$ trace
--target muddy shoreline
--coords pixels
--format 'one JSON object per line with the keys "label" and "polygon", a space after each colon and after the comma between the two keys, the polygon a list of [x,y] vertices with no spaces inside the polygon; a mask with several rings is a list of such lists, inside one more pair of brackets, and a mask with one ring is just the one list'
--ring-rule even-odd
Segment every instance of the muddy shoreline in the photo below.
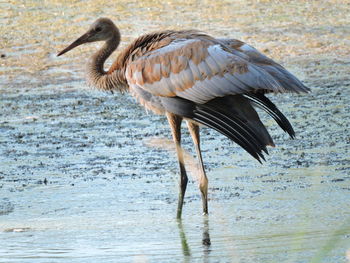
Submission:
{"label": "muddy shoreline", "polygon": [[[136,2],[120,1],[118,6],[108,1],[75,2],[69,7],[55,0],[44,9],[33,0],[21,5],[17,0],[4,5],[1,32],[4,39],[0,43],[0,234],[0,262],[113,262],[117,257],[122,262],[167,262],[177,261],[230,262],[345,262],[350,246],[350,212],[348,204],[350,176],[350,53],[349,4],[345,1],[291,1],[278,3],[274,1],[230,1],[219,3],[205,3],[200,11],[196,3],[177,1],[166,3],[158,1]],[[209,178],[209,218],[201,217],[201,202],[195,175],[191,176],[181,226],[174,220],[177,201],[177,163],[170,139],[168,124],[163,116],[149,114],[128,95],[104,93],[89,89],[84,82],[84,65],[87,57],[98,45],[84,47],[60,59],[55,56],[56,52],[81,34],[96,16],[107,16],[119,23],[126,43],[142,33],[164,28],[198,28],[213,35],[238,38],[251,44],[283,65],[301,79],[313,92],[302,95],[284,94],[270,97],[290,120],[296,132],[296,140],[289,139],[268,116],[261,114],[277,146],[271,149],[266,163],[260,165],[239,147],[208,128],[201,131],[203,154]],[[190,137],[185,131],[183,146],[190,154],[194,154]],[[201,243],[208,234],[211,240],[211,248]],[[179,22],[168,21],[177,15]]]}

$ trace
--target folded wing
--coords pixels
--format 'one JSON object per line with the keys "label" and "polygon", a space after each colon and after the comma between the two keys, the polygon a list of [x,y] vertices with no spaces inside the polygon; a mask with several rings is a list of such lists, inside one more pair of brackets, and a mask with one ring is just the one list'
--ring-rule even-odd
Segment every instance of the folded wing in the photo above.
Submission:
{"label": "folded wing", "polygon": [[255,52],[253,48],[249,51],[239,50],[231,47],[229,40],[210,40],[198,38],[191,38],[189,39],[178,39],[173,41],[168,45],[144,54],[144,55],[129,63],[126,71],[126,75],[129,85],[136,85],[156,96],[169,97],[177,96],[183,98],[202,104],[215,98],[230,95],[242,94],[260,91],[265,92],[300,92],[307,91],[306,87],[290,73],[278,64],[260,54]]}

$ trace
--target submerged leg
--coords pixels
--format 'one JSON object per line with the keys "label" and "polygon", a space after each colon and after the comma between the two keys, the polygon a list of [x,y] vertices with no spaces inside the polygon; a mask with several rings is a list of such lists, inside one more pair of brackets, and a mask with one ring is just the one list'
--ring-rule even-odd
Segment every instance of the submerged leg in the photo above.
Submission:
{"label": "submerged leg", "polygon": [[197,124],[187,121],[187,125],[193,140],[195,147],[200,167],[199,190],[200,189],[202,197],[203,209],[203,214],[208,214],[208,180],[205,171],[203,163],[202,158],[200,147],[200,145],[199,126]]}
{"label": "submerged leg", "polygon": [[180,171],[180,172],[179,195],[177,213],[177,218],[181,218],[182,210],[184,199],[186,189],[188,181],[188,179],[185,168],[184,161],[183,152],[181,146],[181,127],[182,117],[169,113],[166,114],[170,126],[173,138],[176,148]]}

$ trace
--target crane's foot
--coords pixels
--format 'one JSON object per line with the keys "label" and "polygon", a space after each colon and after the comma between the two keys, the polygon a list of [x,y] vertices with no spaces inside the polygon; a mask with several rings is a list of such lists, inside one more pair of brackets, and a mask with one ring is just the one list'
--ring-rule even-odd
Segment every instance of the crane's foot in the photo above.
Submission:
{"label": "crane's foot", "polygon": [[177,208],[179,209],[177,209],[177,214],[176,218],[179,219],[181,219],[182,215],[182,209]]}
{"label": "crane's foot", "polygon": [[203,215],[208,215],[208,203],[207,194],[206,194],[202,192],[201,191],[202,197],[203,213]]}
{"label": "crane's foot", "polygon": [[183,198],[181,201],[180,199],[179,197],[177,212],[177,217],[176,215],[177,219],[181,219],[182,214],[183,202]]}
{"label": "crane's foot", "polygon": [[179,187],[179,195],[177,211],[177,219],[181,219],[183,206],[184,202],[184,198],[186,190],[188,179],[186,173],[182,173],[182,174]]}

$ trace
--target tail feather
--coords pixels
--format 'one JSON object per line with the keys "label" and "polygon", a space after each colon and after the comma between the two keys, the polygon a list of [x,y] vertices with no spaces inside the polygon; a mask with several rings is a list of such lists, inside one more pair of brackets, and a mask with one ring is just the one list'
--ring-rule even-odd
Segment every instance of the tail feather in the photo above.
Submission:
{"label": "tail feather", "polygon": [[256,149],[254,149],[251,145],[246,143],[242,137],[236,135],[234,131],[230,131],[227,127],[223,126],[218,123],[214,121],[213,121],[211,117],[206,117],[205,114],[203,115],[198,115],[193,119],[196,121],[207,126],[208,127],[213,129],[219,132],[238,144],[252,156],[261,163],[261,162],[260,158],[264,160],[265,160],[263,155],[257,153]]}
{"label": "tail feather", "polygon": [[268,98],[263,95],[265,94],[257,93],[252,93],[248,94],[243,95],[256,105],[267,112],[277,123],[283,130],[289,134],[292,139],[296,138],[295,137],[295,133],[292,126],[286,117],[279,110],[274,103],[271,102]]}
{"label": "tail feather", "polygon": [[216,130],[237,143],[238,144],[256,159],[261,162],[260,158],[265,161],[264,155],[262,153],[263,150],[267,155],[268,154],[267,150],[265,146],[259,139],[257,135],[251,130],[242,122],[237,119],[230,118],[219,112],[213,110],[209,108],[204,108],[195,110],[193,119]]}
{"label": "tail feather", "polygon": [[160,97],[160,100],[165,110],[183,117],[205,125],[219,132],[239,145],[252,156],[261,163],[265,158],[264,153],[268,154],[266,146],[269,145],[275,146],[269,134],[252,105],[252,102],[262,104],[259,106],[265,106],[265,110],[270,112],[279,122],[284,124],[285,128],[290,131],[284,119],[279,115],[283,115],[279,111],[273,110],[266,100],[260,99],[253,100],[253,96],[245,98],[242,94],[217,98],[204,104],[198,104],[183,98],[175,97]]}
{"label": "tail feather", "polygon": [[264,152],[268,154],[265,142],[260,138],[259,134],[257,134],[254,130],[250,128],[247,122],[245,122],[238,117],[234,115],[217,108],[216,107],[212,108],[204,104],[205,105],[200,105],[198,108],[203,111],[204,110],[210,113],[214,116],[216,116],[219,120],[224,122],[228,126],[232,127],[243,136],[247,141],[255,144],[259,146]]}

